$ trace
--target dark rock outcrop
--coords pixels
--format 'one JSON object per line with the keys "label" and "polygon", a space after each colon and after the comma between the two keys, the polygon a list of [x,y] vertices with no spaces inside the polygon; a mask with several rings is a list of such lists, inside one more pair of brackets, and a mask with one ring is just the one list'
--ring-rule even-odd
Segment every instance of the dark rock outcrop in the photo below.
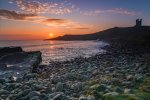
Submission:
{"label": "dark rock outcrop", "polygon": [[[28,71],[32,72],[31,71],[35,68],[33,67],[37,67],[40,64],[42,60],[41,53],[40,51],[36,51],[28,52],[20,51],[23,49],[20,47],[19,46],[18,51],[17,53],[17,48],[15,52],[15,48],[13,53],[8,52],[10,53],[0,53],[1,54],[0,59],[0,77],[9,76],[14,75],[12,74],[20,73],[18,74],[24,73]],[[19,50],[19,48],[20,48],[22,49]]]}
{"label": "dark rock outcrop", "polygon": [[10,53],[23,52],[22,48],[20,47],[1,47],[0,49],[0,53]]}

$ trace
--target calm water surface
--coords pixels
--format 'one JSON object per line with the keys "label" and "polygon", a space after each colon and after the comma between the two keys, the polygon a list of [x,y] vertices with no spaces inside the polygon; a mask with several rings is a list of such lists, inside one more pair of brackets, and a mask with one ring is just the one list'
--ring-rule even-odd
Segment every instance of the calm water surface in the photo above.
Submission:
{"label": "calm water surface", "polygon": [[51,61],[63,61],[72,59],[80,56],[85,57],[89,57],[98,53],[103,53],[106,51],[100,48],[107,45],[108,44],[100,41],[0,41],[0,47],[11,46],[20,46],[22,47],[24,51],[40,51],[42,52],[42,56],[43,62],[41,63],[47,64]]}

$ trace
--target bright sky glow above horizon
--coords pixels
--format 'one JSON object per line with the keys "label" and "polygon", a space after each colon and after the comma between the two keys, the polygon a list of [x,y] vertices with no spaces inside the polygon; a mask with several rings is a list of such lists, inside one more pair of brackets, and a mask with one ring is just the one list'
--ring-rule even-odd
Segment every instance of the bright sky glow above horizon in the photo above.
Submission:
{"label": "bright sky glow above horizon", "polygon": [[150,7],[150,0],[0,0],[0,40],[24,40],[39,39],[43,39],[60,36],[67,34],[87,34],[96,32],[109,28],[117,26],[121,27],[132,26],[135,24],[135,20],[138,18],[142,18],[143,20],[143,24],[146,25],[150,25],[150,15],[149,11]]}

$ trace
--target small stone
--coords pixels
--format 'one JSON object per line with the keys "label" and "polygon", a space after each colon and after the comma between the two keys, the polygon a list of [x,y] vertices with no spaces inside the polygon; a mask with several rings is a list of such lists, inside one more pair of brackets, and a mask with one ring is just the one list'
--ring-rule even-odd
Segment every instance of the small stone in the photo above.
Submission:
{"label": "small stone", "polygon": [[81,82],[76,82],[78,83],[72,84],[71,88],[74,92],[78,92],[82,90],[83,87]]}
{"label": "small stone", "polygon": [[42,100],[49,100],[49,96],[47,94],[43,93],[40,95],[40,98],[42,98]]}
{"label": "small stone", "polygon": [[35,97],[31,97],[30,100],[39,100],[41,99],[37,96],[33,96]]}
{"label": "small stone", "polygon": [[144,74],[148,77],[150,77],[150,73],[148,73]]}
{"label": "small stone", "polygon": [[[25,96],[17,99],[21,100],[29,100],[29,97],[27,96]],[[14,99],[9,99],[12,100]],[[13,97],[12,96],[12,98],[13,98]]]}
{"label": "small stone", "polygon": [[99,70],[94,70],[92,73],[93,76],[95,76],[99,74]]}
{"label": "small stone", "polygon": [[9,91],[2,89],[0,91],[0,95],[8,95],[9,93]]}
{"label": "small stone", "polygon": [[4,87],[3,86],[0,82],[0,89]]}
{"label": "small stone", "polygon": [[35,74],[30,73],[26,73],[23,77],[25,79],[29,79],[27,80],[35,78]]}
{"label": "small stone", "polygon": [[15,82],[17,79],[17,77],[13,75],[10,77],[9,76],[10,82]]}
{"label": "small stone", "polygon": [[40,96],[40,92],[36,91],[33,91],[29,93],[28,96],[30,98],[34,97],[35,96]]}
{"label": "small stone", "polygon": [[3,84],[4,84],[6,80],[4,79],[0,79],[0,83]]}
{"label": "small stone", "polygon": [[19,76],[16,80],[16,82],[20,82],[18,83],[22,82],[23,79],[20,77]]}
{"label": "small stone", "polygon": [[129,75],[125,78],[128,80],[132,80],[133,79],[133,75]]}
{"label": "small stone", "polygon": [[94,96],[90,95],[86,98],[89,100],[95,100]]}
{"label": "small stone", "polygon": [[23,85],[19,83],[6,83],[6,85],[5,89],[10,90],[15,90],[13,89],[18,88]]}
{"label": "small stone", "polygon": [[116,92],[110,92],[103,95],[106,96],[116,96],[120,94]]}
{"label": "small stone", "polygon": [[106,74],[109,74],[111,72],[109,71],[105,71]]}
{"label": "small stone", "polygon": [[32,87],[34,89],[32,90],[39,91],[43,89],[45,89],[47,88],[41,85],[34,84]]}
{"label": "small stone", "polygon": [[59,81],[56,85],[56,91],[63,91],[63,87],[64,87],[62,83],[60,82]]}
{"label": "small stone", "polygon": [[23,91],[21,91],[17,94],[15,99],[19,99],[20,98],[28,95],[28,94],[31,90],[32,89],[27,89]]}
{"label": "small stone", "polygon": [[84,96],[81,96],[80,95],[79,100],[88,100],[88,98]]}
{"label": "small stone", "polygon": [[143,86],[142,89],[143,87],[143,91],[150,93],[150,86]]}
{"label": "small stone", "polygon": [[64,79],[67,80],[72,80],[72,81],[76,79],[77,79],[77,74],[75,73],[67,73],[64,75]]}
{"label": "small stone", "polygon": [[127,94],[131,92],[131,89],[125,88],[124,91],[125,94]]}
{"label": "small stone", "polygon": [[68,97],[63,94],[58,94],[52,98],[54,99],[52,100],[70,100],[67,98]]}
{"label": "small stone", "polygon": [[100,92],[100,91],[104,92],[106,89],[107,88],[106,85],[102,84],[101,85],[97,84],[92,86],[89,88],[96,90]]}
{"label": "small stone", "polygon": [[122,93],[123,91],[123,89],[118,86],[116,87],[115,88],[115,92]]}

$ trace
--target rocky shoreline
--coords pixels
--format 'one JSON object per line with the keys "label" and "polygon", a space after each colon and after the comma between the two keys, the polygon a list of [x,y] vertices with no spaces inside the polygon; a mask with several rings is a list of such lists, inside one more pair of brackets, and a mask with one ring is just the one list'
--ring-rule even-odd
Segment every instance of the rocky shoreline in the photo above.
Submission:
{"label": "rocky shoreline", "polygon": [[136,43],[118,42],[111,42],[111,44],[103,49],[107,50],[106,54],[98,54],[92,57],[88,58],[81,58],[83,57],[76,58],[70,61],[60,62],[52,62],[48,65],[41,65],[37,66],[32,69],[32,73],[30,72],[25,73],[23,76],[15,79],[13,77],[2,79],[0,79],[0,99],[5,100],[149,100],[150,96],[150,54],[149,49],[150,51],[150,46],[141,44],[142,45],[136,45]]}

